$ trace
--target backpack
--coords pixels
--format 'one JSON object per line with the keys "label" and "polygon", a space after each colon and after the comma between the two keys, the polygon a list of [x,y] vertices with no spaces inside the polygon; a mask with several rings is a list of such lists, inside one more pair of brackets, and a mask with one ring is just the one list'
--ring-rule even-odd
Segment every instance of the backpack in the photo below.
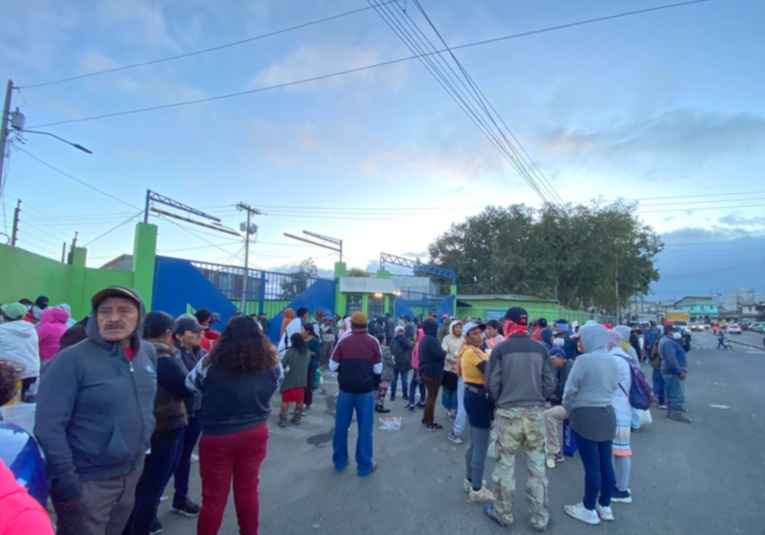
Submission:
{"label": "backpack", "polygon": [[651,387],[641,370],[635,366],[632,362],[627,361],[630,368],[631,382],[631,387],[629,393],[625,391],[621,384],[618,385],[628,398],[631,406],[636,409],[642,410],[646,410],[650,408],[653,401],[654,395]]}

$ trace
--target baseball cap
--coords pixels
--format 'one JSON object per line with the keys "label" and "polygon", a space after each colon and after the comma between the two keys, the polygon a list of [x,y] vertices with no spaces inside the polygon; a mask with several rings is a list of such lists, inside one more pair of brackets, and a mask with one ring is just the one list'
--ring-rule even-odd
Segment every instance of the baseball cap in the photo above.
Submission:
{"label": "baseball cap", "polygon": [[463,326],[463,334],[466,335],[472,330],[476,328],[479,328],[482,332],[486,330],[486,325],[482,323],[474,322],[469,322]]}
{"label": "baseball cap", "polygon": [[199,333],[205,330],[195,319],[183,318],[178,320],[173,331],[173,334],[182,334],[187,331],[191,331],[195,333]]}
{"label": "baseball cap", "polygon": [[524,308],[520,307],[511,307],[506,314],[506,318],[511,321],[518,324],[523,325],[528,325],[528,313]]}
{"label": "baseball cap", "polygon": [[91,297],[91,302],[94,306],[98,306],[101,302],[110,297],[121,297],[129,299],[133,301],[140,306],[141,302],[141,299],[137,292],[129,288],[118,286],[110,286],[99,291]]}
{"label": "baseball cap", "polygon": [[5,315],[11,320],[15,320],[27,314],[27,308],[23,304],[19,303],[10,303],[1,306],[0,308]]}

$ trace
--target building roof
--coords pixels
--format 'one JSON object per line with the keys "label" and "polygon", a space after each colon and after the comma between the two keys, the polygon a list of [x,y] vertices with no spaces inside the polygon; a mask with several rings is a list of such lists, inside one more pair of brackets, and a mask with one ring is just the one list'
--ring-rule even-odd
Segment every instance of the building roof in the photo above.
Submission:
{"label": "building roof", "polygon": [[514,301],[518,301],[533,302],[531,301],[543,302],[558,303],[558,301],[554,299],[541,298],[533,296],[529,296],[517,294],[472,294],[468,295],[464,294],[458,294],[457,299],[461,301],[467,301],[471,300],[480,301],[493,300]]}
{"label": "building roof", "polygon": [[133,255],[129,254],[123,254],[119,256],[103,265],[100,269],[111,269],[123,271],[129,271],[132,269],[132,265]]}

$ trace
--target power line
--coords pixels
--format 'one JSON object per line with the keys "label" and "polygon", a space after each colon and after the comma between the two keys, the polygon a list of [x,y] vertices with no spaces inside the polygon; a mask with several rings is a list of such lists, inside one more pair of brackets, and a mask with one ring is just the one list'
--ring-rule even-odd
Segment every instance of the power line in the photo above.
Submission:
{"label": "power line", "polygon": [[[301,79],[222,95],[128,110],[103,114],[77,119],[64,120],[36,125],[30,128],[41,128],[89,121],[174,108],[227,99],[323,80],[405,62],[420,57],[419,54],[400,58]],[[713,0],[692,0],[683,2],[632,11],[606,16],[514,34],[453,46],[450,50],[456,50],[484,45],[554,31],[642,14],[655,11],[708,2]],[[422,57],[437,55],[448,51],[444,49],[423,54]]]}
{"label": "power line", "polygon": [[123,200],[82,180],[75,177],[50,164],[36,156],[30,152],[16,145],[16,149],[26,154],[33,159],[62,175],[101,194],[132,208],[137,209],[139,208]]}
{"label": "power line", "polygon": [[86,247],[91,244],[107,235],[130,222],[143,214],[145,211],[141,210],[136,214],[134,215],[103,233],[97,237],[91,240],[81,247]]}
{"label": "power line", "polygon": [[[263,34],[228,43],[177,55],[135,63],[123,66],[100,70],[84,74],[46,82],[23,86],[19,89],[29,89],[48,86],[97,76],[131,69],[146,66],[168,62],[204,54],[211,52],[233,47],[286,33],[360,13],[372,9],[371,7],[364,7],[300,24]],[[389,0],[384,3],[394,3],[399,0]]]}

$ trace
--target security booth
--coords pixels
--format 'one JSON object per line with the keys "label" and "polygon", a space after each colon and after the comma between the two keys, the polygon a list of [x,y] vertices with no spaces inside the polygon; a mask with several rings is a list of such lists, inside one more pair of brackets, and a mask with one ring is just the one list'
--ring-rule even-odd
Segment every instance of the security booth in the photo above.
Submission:
{"label": "security booth", "polygon": [[345,305],[345,310],[336,310],[339,315],[351,314],[355,311],[363,311],[370,317],[383,315],[387,313],[394,315],[395,311],[395,300],[401,293],[394,281],[390,279],[369,277],[339,277],[339,292],[344,297]]}

